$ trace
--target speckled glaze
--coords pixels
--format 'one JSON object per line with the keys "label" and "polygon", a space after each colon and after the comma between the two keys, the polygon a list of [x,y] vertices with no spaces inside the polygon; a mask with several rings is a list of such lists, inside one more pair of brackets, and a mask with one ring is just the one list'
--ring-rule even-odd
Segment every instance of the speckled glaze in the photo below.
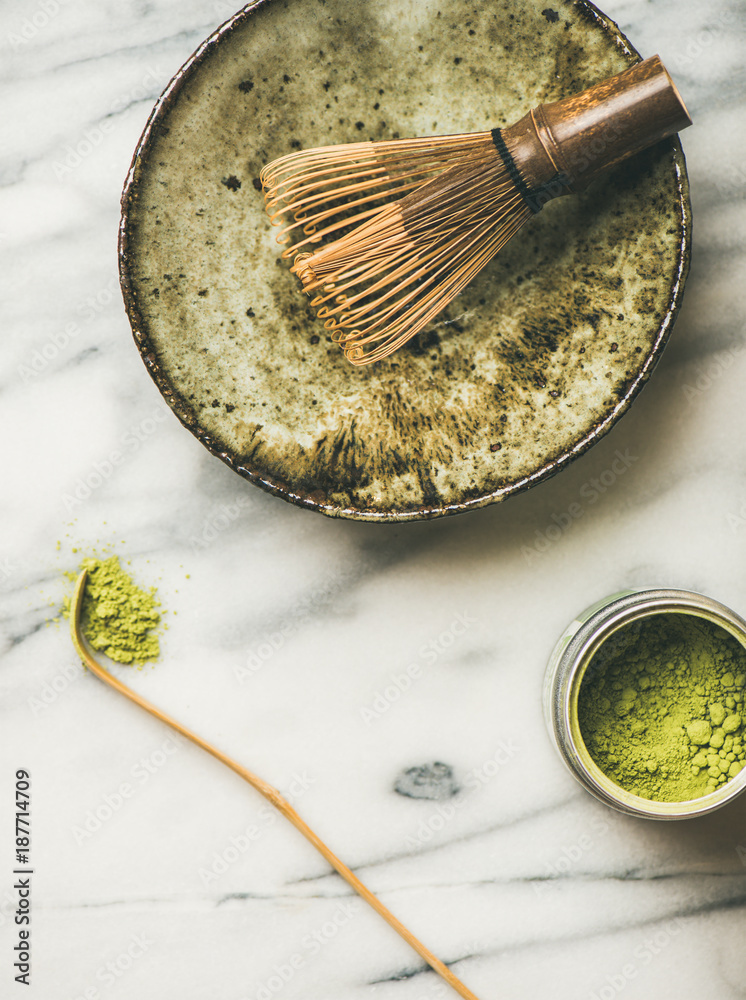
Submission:
{"label": "speckled glaze", "polygon": [[636,61],[637,53],[612,22],[584,0],[547,5],[547,0],[493,0],[482,5],[454,0],[266,0],[243,9],[204,43],[164,92],[140,141],[124,191],[120,244],[121,280],[134,335],[148,370],[180,419],[212,452],[259,486],[300,505],[334,516],[397,522],[455,513],[502,499],[557,472],[606,433],[645,383],[664,346],[681,300],[689,261],[690,212],[685,163],[678,139],[664,142],[617,169],[582,195],[551,202],[501,253],[430,328],[389,359],[368,368],[354,368],[328,339],[280,256],[257,183],[261,165],[293,149],[336,142],[482,130],[512,123],[532,107],[576,92]]}

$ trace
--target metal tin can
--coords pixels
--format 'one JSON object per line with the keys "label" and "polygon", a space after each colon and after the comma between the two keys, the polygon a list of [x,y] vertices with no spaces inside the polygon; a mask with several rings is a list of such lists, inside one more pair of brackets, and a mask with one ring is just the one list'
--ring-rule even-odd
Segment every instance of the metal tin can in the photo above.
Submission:
{"label": "metal tin can", "polygon": [[551,735],[564,762],[576,779],[590,792],[607,805],[630,815],[665,820],[683,819],[707,814],[733,800],[746,788],[746,768],[712,792],[687,801],[671,802],[648,800],[627,791],[612,781],[594,762],[584,744],[578,720],[578,696],[584,675],[594,655],[608,638],[629,623],[658,614],[675,613],[701,618],[722,627],[746,649],[746,622],[725,606],[705,596],[682,590],[651,589],[624,591],[606,598],[588,608],[569,625],[553,650],[546,673],[543,696],[545,718]]}

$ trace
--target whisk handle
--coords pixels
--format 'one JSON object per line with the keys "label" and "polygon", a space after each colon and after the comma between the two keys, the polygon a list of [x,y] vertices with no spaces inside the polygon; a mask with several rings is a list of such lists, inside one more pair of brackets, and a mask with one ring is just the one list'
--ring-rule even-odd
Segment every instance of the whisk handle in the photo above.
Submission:
{"label": "whisk handle", "polygon": [[630,156],[692,124],[690,116],[676,87],[657,54],[577,94],[553,103],[539,106],[513,126],[502,131],[502,138],[535,203],[531,207],[538,210],[545,201],[565,193],[581,191],[599,174]]}

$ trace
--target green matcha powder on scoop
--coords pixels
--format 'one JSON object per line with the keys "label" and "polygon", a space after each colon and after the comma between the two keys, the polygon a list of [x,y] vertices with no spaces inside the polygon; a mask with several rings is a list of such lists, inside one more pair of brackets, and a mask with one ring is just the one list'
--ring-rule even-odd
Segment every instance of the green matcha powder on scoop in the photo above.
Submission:
{"label": "green matcha powder on scoop", "polygon": [[578,699],[578,720],[583,740],[593,761],[614,782],[627,791],[650,800],[670,802],[687,801],[712,792],[739,773],[746,763],[746,734],[744,704],[746,677],[746,650],[724,628],[692,615],[664,613],[636,621],[614,633],[596,652],[583,678]]}
{"label": "green matcha powder on scoop", "polygon": [[[81,608],[81,629],[91,647],[120,663],[141,666],[146,662],[158,660],[160,652],[158,631],[161,621],[160,607],[154,588],[149,591],[139,588],[128,573],[123,570],[116,555],[106,559],[87,558],[82,561],[80,569],[89,570]],[[69,614],[69,600],[65,611]]]}

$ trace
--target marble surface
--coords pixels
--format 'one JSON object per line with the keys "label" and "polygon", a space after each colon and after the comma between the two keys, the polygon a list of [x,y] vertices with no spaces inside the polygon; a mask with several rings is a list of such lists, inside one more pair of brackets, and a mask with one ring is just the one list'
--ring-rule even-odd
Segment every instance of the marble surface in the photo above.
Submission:
{"label": "marble surface", "polygon": [[[64,625],[51,624],[81,555],[107,546],[127,559],[141,582],[157,585],[170,614],[161,663],[126,676],[147,697],[292,796],[298,810],[356,872],[482,999],[736,998],[745,996],[746,799],[702,820],[663,825],[612,813],[587,795],[564,769],[546,734],[539,704],[544,665],[557,637],[574,614],[606,593],[645,584],[697,589],[746,614],[746,441],[742,430],[746,287],[743,107],[744,7],[731,2],[610,0],[605,9],[645,56],[659,51],[688,103],[696,125],[684,135],[695,223],[692,267],[682,310],[663,359],[639,400],[606,438],[556,478],[500,505],[436,522],[389,527],[332,521],[261,493],[213,458],[169,413],[134,349],[117,285],[115,246],[119,194],[135,144],[155,98],[193,49],[233,11],[227,4],[178,0],[7,0],[0,12],[0,251],[4,283],[0,417],[3,425],[2,530],[2,830],[0,834],[0,993],[51,1000],[368,998],[416,1000],[454,996],[386,925],[348,890],[307,843],[231,773],[95,681],[79,667]],[[31,986],[14,983],[13,785],[19,767],[31,772],[32,858]]]}

